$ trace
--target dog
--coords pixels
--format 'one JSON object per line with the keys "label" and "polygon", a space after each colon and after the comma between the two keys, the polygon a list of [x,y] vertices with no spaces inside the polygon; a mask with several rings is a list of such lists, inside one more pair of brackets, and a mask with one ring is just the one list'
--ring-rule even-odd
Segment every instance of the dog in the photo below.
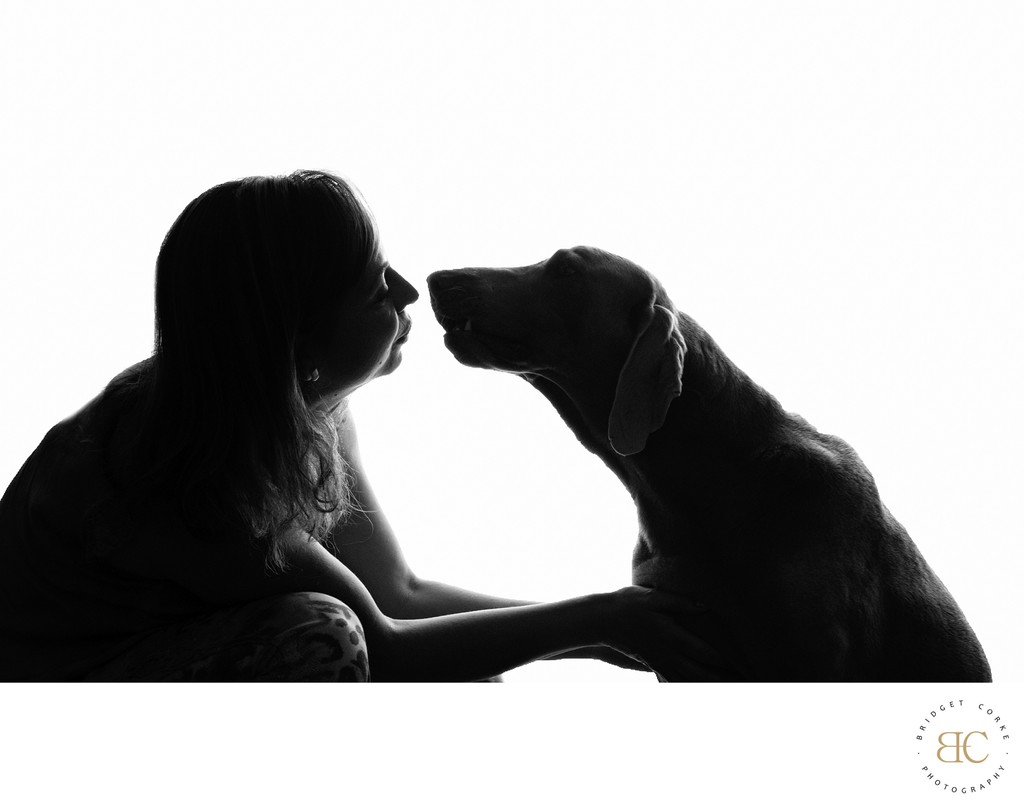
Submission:
{"label": "dog", "polygon": [[592,247],[560,250],[537,264],[515,268],[472,268],[436,271],[427,278],[433,312],[445,332],[445,347],[464,365],[509,372],[523,377],[549,400],[578,439],[619,477],[638,507],[639,534],[632,560],[632,583],[679,593],[704,603],[725,624],[728,640],[724,652],[743,680],[763,681],[991,681],[991,670],[981,645],[959,607],[905,531],[882,504],[872,476],[852,448],[837,437],[820,433],[801,417],[784,411],[777,400],[740,371],[695,321],[675,308],[662,285],[649,273],[628,260]]}

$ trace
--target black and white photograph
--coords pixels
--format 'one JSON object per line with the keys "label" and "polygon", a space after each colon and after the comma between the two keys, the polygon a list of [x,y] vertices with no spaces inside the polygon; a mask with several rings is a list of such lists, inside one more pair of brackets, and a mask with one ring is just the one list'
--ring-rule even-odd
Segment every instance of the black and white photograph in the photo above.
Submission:
{"label": "black and white photograph", "polygon": [[0,679],[6,797],[18,807],[98,799],[108,806],[422,800],[450,805],[724,804],[768,796],[799,805],[964,801],[1016,806],[1024,794],[1014,746],[1024,719],[1021,493],[1024,266],[1024,5],[1013,2],[653,2],[344,2],[11,2],[0,5],[2,445],[0,471]]}

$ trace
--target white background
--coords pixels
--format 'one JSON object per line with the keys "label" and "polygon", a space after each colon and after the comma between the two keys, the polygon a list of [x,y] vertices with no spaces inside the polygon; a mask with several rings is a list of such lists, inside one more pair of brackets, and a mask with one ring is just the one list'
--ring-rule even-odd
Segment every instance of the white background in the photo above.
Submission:
{"label": "white background", "polygon": [[[1024,5],[976,2],[444,3],[5,3],[0,12],[0,162],[0,376],[3,380],[0,485],[6,485],[47,428],[95,395],[110,377],[151,349],[153,266],[161,238],[186,202],[226,178],[313,168],[332,169],[356,182],[377,214],[389,259],[423,292],[426,274],[443,267],[531,264],[563,246],[589,244],[628,256],[660,277],[677,305],[707,328],[733,360],[791,410],[852,443],[874,474],[883,498],[960,602],[986,648],[997,682],[1024,682],[1021,642],[1020,403],[1024,172]],[[365,457],[380,497],[418,574],[497,594],[548,600],[626,585],[635,527],[632,505],[609,471],[582,449],[541,396],[514,377],[461,367],[445,352],[424,293],[401,370],[353,396]],[[582,662],[535,664],[507,676],[510,682],[604,680],[615,704],[651,678]],[[764,703],[749,689],[711,691],[724,702]]]}

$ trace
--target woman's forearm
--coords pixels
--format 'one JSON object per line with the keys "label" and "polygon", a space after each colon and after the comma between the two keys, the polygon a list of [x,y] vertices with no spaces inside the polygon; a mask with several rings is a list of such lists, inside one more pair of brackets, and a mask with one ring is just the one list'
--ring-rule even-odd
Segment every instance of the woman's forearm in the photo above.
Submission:
{"label": "woman's forearm", "polygon": [[297,536],[282,539],[289,567],[269,577],[262,566],[240,569],[236,558],[224,566],[213,570],[218,592],[224,588],[225,580],[238,580],[231,602],[241,602],[284,592],[318,592],[338,598],[358,616],[365,634],[371,679],[383,681],[470,681],[493,677],[528,662],[588,646],[609,646],[645,663],[670,679],[706,678],[704,670],[691,661],[708,655],[705,645],[683,625],[701,611],[679,596],[631,585],[612,593],[591,595],[551,603],[494,607],[496,599],[446,587],[433,590],[434,597],[486,608],[421,618],[395,618],[393,610],[381,611],[370,591],[342,562],[321,545]]}
{"label": "woman's forearm", "polygon": [[408,583],[403,597],[396,599],[389,616],[404,619],[423,618],[481,610],[532,605],[534,601],[520,600],[484,594],[437,581],[413,578]]}
{"label": "woman's forearm", "polygon": [[[436,581],[417,579],[410,583],[408,595],[399,602],[398,610],[402,612],[391,616],[403,618],[419,618],[481,610],[533,605],[537,602],[498,597],[471,591]],[[609,647],[601,645],[588,645],[560,651],[543,657],[542,660],[579,659],[592,659],[635,670],[648,671],[643,664]]]}
{"label": "woman's forearm", "polygon": [[[412,618],[406,609],[396,609],[393,604],[417,600],[415,595],[395,599],[385,612],[378,608],[372,595],[355,575],[324,547],[295,536],[282,540],[289,568],[268,577],[262,569],[236,570],[235,578],[251,583],[248,590],[233,592],[235,603],[283,592],[314,591],[336,597],[354,611],[364,629],[371,679],[382,681],[468,681],[493,677],[511,668],[557,653],[623,638],[622,619],[632,600],[619,593],[596,594],[547,604],[528,604],[478,594],[441,584],[420,586],[419,614],[432,609],[442,614]],[[227,568],[215,577],[221,589],[228,574]]]}
{"label": "woman's forearm", "polygon": [[608,602],[608,595],[590,595],[558,602],[494,608],[426,618],[391,620],[388,630],[381,636],[368,639],[371,678],[376,681],[472,681],[496,676],[510,669],[550,655],[599,643],[599,622]]}

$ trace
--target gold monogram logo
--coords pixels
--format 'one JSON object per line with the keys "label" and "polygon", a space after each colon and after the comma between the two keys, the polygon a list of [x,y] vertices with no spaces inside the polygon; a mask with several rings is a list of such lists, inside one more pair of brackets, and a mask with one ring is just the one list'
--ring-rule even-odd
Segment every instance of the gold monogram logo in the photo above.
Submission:
{"label": "gold monogram logo", "polygon": [[[1011,732],[1006,722],[997,709],[982,702],[959,699],[940,703],[922,717],[916,737],[919,771],[924,781],[934,790],[953,794],[984,793],[1006,776]],[[956,731],[942,728],[961,727]],[[955,765],[964,763],[976,765]]]}
{"label": "gold monogram logo", "polygon": [[[938,760],[944,763],[960,763],[967,762],[976,764],[984,762],[988,757],[987,752],[984,757],[974,758],[968,750],[972,747],[971,738],[976,735],[982,736],[987,741],[988,737],[986,732],[974,730],[966,733],[959,731],[955,732],[951,731],[943,732],[938,735],[939,746],[936,753]],[[943,757],[944,750],[955,749],[955,758]],[[954,736],[954,743],[948,743],[944,740],[949,736]]]}

